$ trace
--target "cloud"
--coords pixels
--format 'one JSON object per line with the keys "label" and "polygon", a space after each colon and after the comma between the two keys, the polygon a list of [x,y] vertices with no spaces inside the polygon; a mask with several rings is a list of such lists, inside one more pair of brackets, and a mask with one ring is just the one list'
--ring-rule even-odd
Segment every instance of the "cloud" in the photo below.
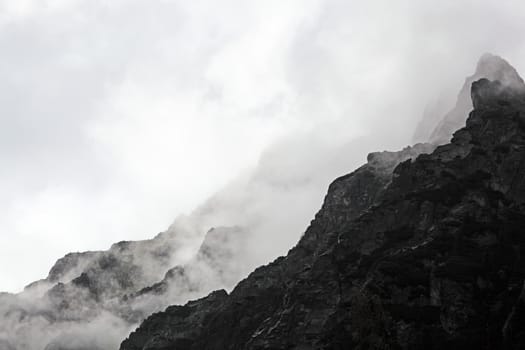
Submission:
{"label": "cloud", "polygon": [[[0,175],[0,237],[3,242],[0,257],[1,290],[17,290],[30,281],[43,277],[55,259],[69,251],[104,249],[117,240],[149,237],[166,228],[177,215],[191,210],[244,171],[271,158],[271,171],[289,171],[289,184],[299,179],[311,180],[311,192],[295,192],[287,198],[301,198],[305,205],[289,216],[290,231],[305,226],[318,205],[330,177],[351,169],[371,149],[400,148],[408,143],[425,106],[444,91],[457,90],[465,76],[471,74],[479,56],[487,50],[503,56],[523,72],[524,5],[519,2],[468,1],[418,2],[315,0],[282,2],[133,0],[105,1],[71,0],[38,1],[0,0],[0,123],[0,160],[3,166]],[[247,210],[271,212],[272,188],[260,185],[257,195],[268,199]],[[329,164],[325,161],[334,149],[345,149],[351,162],[340,154]],[[352,138],[371,136],[365,146],[358,143],[348,146]],[[301,232],[295,232],[282,242],[291,243]],[[314,165],[325,168],[319,176]]]}

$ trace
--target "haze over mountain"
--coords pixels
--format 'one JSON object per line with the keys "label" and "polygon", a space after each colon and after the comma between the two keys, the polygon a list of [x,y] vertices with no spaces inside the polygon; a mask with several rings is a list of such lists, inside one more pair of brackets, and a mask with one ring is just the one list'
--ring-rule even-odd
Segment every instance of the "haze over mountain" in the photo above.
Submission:
{"label": "haze over mountain", "polygon": [[[523,176],[525,156],[525,85],[516,73],[511,81],[493,81],[483,78],[472,83],[471,94],[473,108],[464,127],[455,132],[450,143],[437,147],[419,145],[396,152],[373,153],[368,156],[368,163],[351,173],[335,180],[330,186],[323,205],[299,242],[287,255],[257,269],[237,285],[231,293],[220,290],[181,306],[174,305],[149,317],[121,345],[120,350],[159,349],[453,349],[522,349],[525,345],[525,277],[523,224],[525,220],[525,181]],[[490,61],[490,66],[502,66],[499,58],[484,56],[479,67]]]}
{"label": "haze over mountain", "polygon": [[[207,201],[190,215],[178,218],[168,230],[149,240],[116,243],[107,251],[68,254],[54,265],[46,279],[33,283],[20,295],[3,294],[0,298],[0,310],[3,317],[0,323],[0,338],[7,348],[24,349],[73,349],[116,349],[118,345],[145,317],[172,304],[183,304],[189,300],[201,297],[216,289],[231,290],[237,282],[259,265],[269,262],[295,245],[301,236],[306,223],[293,220],[307,213],[308,207],[299,204],[312,200],[303,195],[308,192],[314,198],[320,182],[327,181],[331,171],[338,167],[347,167],[360,160],[346,159],[356,145],[363,146],[367,138],[340,147],[320,150],[315,162],[309,158],[297,158],[298,152],[280,153],[275,156],[270,150],[253,171],[233,182]],[[344,220],[327,217],[334,229],[340,230],[346,219],[351,221],[373,202],[390,182],[392,171],[402,161],[433,151],[435,144],[429,143],[416,145],[398,152],[382,152],[369,155],[367,164],[357,172],[366,185],[355,193],[353,177],[348,185],[338,180],[329,188],[335,200],[350,189],[350,208],[346,208],[347,199],[331,204],[325,200],[325,211],[338,210],[341,205],[349,211]],[[522,86],[523,82],[512,66],[497,56],[483,55],[474,76],[508,76],[504,86]],[[435,131],[429,134],[444,138],[449,131],[440,127],[454,116],[453,123],[464,124],[459,114],[447,113]],[[318,249],[322,248],[311,228],[298,246],[313,245]],[[451,111],[457,111],[457,106],[467,104],[462,101],[465,97],[463,86],[458,96],[458,101]],[[312,166],[318,171],[303,174],[299,171]],[[370,183],[366,176],[370,171],[377,179]],[[298,149],[302,143],[296,140]]]}

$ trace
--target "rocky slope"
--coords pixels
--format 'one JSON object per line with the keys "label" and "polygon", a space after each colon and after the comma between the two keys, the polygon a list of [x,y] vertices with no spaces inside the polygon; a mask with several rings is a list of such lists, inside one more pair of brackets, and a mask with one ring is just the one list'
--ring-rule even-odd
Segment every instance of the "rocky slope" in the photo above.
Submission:
{"label": "rocky slope", "polygon": [[174,306],[151,316],[121,344],[121,350],[188,349],[427,349],[520,349],[525,347],[525,274],[523,229],[525,222],[525,88],[483,79],[473,83],[471,93],[474,110],[470,114],[464,127],[456,132],[451,142],[415,159],[401,162],[390,175],[372,167],[377,155],[372,155],[368,165],[332,182],[322,207],[298,244],[286,256],[256,270],[230,293],[218,291],[183,306]]}

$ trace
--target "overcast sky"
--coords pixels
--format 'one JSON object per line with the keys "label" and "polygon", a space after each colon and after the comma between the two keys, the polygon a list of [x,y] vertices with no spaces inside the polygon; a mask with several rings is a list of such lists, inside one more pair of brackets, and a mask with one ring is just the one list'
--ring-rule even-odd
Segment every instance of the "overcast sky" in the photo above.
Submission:
{"label": "overcast sky", "polygon": [[45,277],[53,262],[67,252],[107,248],[118,240],[147,238],[167,228],[176,216],[189,211],[242,172],[256,164],[262,151],[279,140],[318,129],[331,130],[325,137],[333,142],[346,142],[359,135],[376,134],[379,148],[396,148],[407,145],[425,106],[441,94],[457,91],[484,51],[502,55],[520,71],[525,72],[525,3],[521,1],[425,1],[271,0],[257,1],[235,0],[0,0],[0,290],[16,291],[33,280]]}

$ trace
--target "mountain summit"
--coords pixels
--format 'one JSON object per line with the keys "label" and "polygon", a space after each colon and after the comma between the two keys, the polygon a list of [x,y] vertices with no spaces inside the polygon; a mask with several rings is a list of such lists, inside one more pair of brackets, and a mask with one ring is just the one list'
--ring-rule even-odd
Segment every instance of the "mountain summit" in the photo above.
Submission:
{"label": "mountain summit", "polygon": [[472,108],[470,89],[473,82],[484,78],[493,81],[498,81],[503,85],[517,89],[523,89],[523,80],[514,68],[504,59],[496,55],[485,53],[479,60],[474,74],[466,78],[465,82],[458,95],[456,103],[453,109],[448,112],[441,120],[430,136],[429,142],[436,144],[443,144],[449,142],[453,132],[465,125],[466,116]]}
{"label": "mountain summit", "polygon": [[486,53],[479,58],[474,73],[466,78],[462,87],[453,99],[449,92],[444,92],[438,96],[436,100],[428,104],[423,113],[423,117],[417,126],[413,138],[413,142],[428,142],[437,145],[444,144],[450,142],[453,132],[466,125],[465,124],[466,118],[472,107],[470,92],[471,86],[473,82],[484,78],[494,81],[499,81],[503,84],[519,89],[524,82],[513,66],[509,64],[506,60],[496,55]]}

